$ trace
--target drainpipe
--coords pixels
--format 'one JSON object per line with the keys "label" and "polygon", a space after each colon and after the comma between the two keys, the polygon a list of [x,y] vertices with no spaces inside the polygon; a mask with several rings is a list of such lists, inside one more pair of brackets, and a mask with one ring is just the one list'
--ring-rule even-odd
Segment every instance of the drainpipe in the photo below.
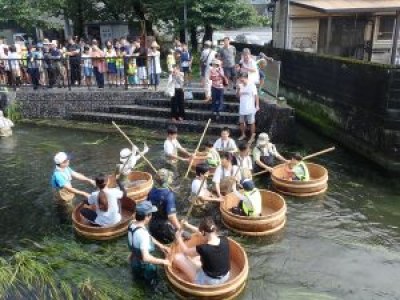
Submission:
{"label": "drainpipe", "polygon": [[396,62],[397,48],[399,38],[400,22],[400,11],[396,11],[396,18],[394,28],[394,32],[392,45],[391,58],[390,62],[393,66]]}
{"label": "drainpipe", "polygon": [[289,47],[289,38],[290,14],[290,0],[286,0],[287,2],[287,6],[285,18],[285,23],[284,40],[284,49],[288,49]]}
{"label": "drainpipe", "polygon": [[325,54],[329,54],[329,51],[332,38],[332,17],[330,14],[328,17],[327,30],[326,41],[325,50]]}

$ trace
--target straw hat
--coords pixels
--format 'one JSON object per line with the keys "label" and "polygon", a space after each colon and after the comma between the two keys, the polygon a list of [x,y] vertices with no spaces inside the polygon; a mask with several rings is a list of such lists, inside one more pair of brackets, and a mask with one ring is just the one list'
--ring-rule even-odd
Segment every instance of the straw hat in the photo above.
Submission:
{"label": "straw hat", "polygon": [[160,47],[156,41],[153,41],[151,45],[151,48],[160,48]]}
{"label": "straw hat", "polygon": [[258,138],[257,141],[257,146],[263,146],[267,145],[270,140],[269,135],[266,133],[261,133]]}

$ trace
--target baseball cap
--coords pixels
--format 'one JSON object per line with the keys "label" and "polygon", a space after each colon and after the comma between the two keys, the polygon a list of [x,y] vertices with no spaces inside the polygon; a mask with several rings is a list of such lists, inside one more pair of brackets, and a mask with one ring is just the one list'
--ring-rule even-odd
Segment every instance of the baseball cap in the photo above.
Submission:
{"label": "baseball cap", "polygon": [[246,179],[241,182],[243,183],[241,183],[245,191],[250,191],[254,189],[255,187],[254,182],[252,180]]}
{"label": "baseball cap", "polygon": [[54,157],[54,161],[56,165],[60,164],[69,159],[68,155],[64,152],[58,152]]}
{"label": "baseball cap", "polygon": [[153,206],[151,202],[147,200],[140,203],[136,206],[136,214],[143,215],[147,215],[151,213],[157,212],[158,210],[156,206]]}

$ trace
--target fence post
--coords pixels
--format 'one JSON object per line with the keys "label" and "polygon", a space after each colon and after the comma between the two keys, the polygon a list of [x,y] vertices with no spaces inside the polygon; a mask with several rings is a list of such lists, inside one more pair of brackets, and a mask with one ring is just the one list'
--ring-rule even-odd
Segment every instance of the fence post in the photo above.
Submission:
{"label": "fence post", "polygon": [[127,76],[128,66],[129,64],[127,63],[129,58],[127,60],[127,57],[124,53],[123,57],[124,73],[124,80],[125,90],[128,90],[128,74]]}
{"label": "fence post", "polygon": [[66,58],[67,64],[66,62],[67,78],[67,83],[69,91],[71,91],[71,81],[70,74],[71,76],[70,71],[70,62],[69,57]]}

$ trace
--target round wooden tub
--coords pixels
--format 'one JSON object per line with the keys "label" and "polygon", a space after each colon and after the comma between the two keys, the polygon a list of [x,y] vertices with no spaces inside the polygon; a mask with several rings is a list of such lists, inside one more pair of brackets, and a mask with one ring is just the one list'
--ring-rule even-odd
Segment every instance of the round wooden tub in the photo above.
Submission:
{"label": "round wooden tub", "polygon": [[237,206],[239,202],[239,198],[233,193],[229,194],[225,197],[225,201],[221,204],[220,209],[223,223],[226,227],[235,232],[243,235],[252,236],[265,236],[273,234],[285,227],[287,207],[283,197],[276,193],[265,190],[260,190],[262,197],[262,216],[256,217],[251,217],[241,216],[234,214],[230,211],[231,208]]}
{"label": "round wooden tub", "polygon": [[[197,153],[196,157],[192,159],[191,171],[195,173],[196,171],[196,166],[199,164],[208,162],[207,161],[207,155],[203,153]],[[216,168],[214,167],[210,167],[209,171],[210,175],[214,175]]]}
{"label": "round wooden tub", "polygon": [[88,239],[95,240],[110,240],[124,235],[127,233],[129,224],[133,218],[135,214],[135,210],[136,204],[131,199],[127,198],[121,199],[122,213],[122,217],[121,221],[117,224],[112,226],[106,227],[102,227],[92,226],[86,223],[80,213],[81,209],[88,206],[82,203],[81,203],[75,207],[72,213],[72,221],[74,229],[77,234]]}
{"label": "round wooden tub", "polygon": [[[128,176],[129,180],[134,185],[126,187],[127,195],[129,198],[138,203],[146,199],[149,193],[153,186],[153,179],[151,174],[146,172],[137,171],[132,171]],[[110,176],[109,181],[109,187],[117,187],[115,176]],[[139,182],[136,185],[135,182]]]}
{"label": "round wooden tub", "polygon": [[[209,300],[228,299],[234,299],[242,292],[246,284],[249,268],[247,255],[243,248],[236,242],[228,237],[230,245],[231,265],[231,277],[226,283],[212,286],[210,285],[199,285],[189,282],[182,273],[173,266],[165,267],[166,276],[173,288],[175,294],[181,299],[205,299]],[[204,238],[199,234],[193,234],[191,239],[186,243],[190,248],[203,242],[204,242]],[[180,252],[180,247],[175,243],[171,248],[170,256],[172,256]]]}
{"label": "round wooden tub", "polygon": [[285,164],[282,164],[275,167],[274,168],[271,176],[273,188],[280,193],[287,195],[295,196],[300,197],[308,197],[318,195],[323,193],[327,190],[328,184],[328,171],[323,166],[311,163],[307,163],[310,175],[310,181],[291,181],[284,179],[283,180],[285,172],[284,173]]}

